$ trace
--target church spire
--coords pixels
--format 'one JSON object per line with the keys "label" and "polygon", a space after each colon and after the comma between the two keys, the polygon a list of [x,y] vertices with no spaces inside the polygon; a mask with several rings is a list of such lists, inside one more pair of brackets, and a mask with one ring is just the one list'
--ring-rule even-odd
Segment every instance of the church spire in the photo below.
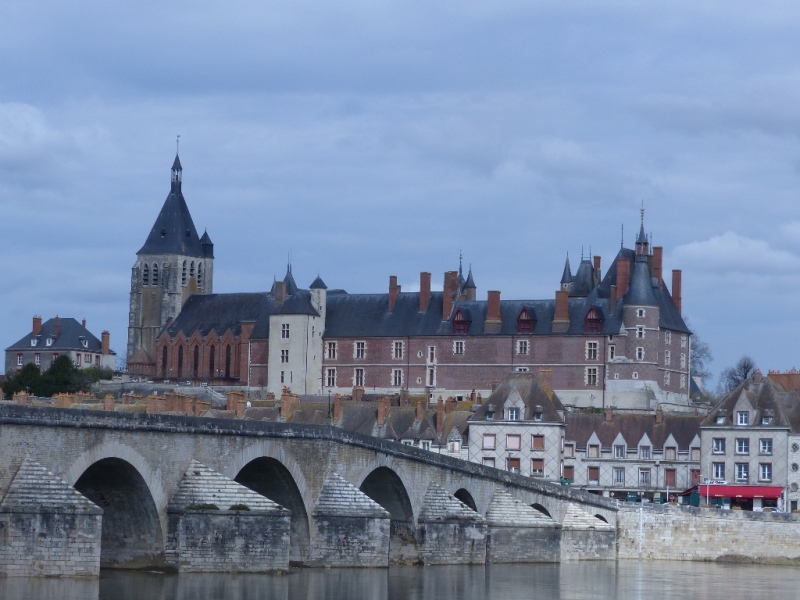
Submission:
{"label": "church spire", "polygon": [[182,167],[180,161],[179,156],[176,152],[176,156],[171,169],[171,175],[172,191],[180,191],[181,187],[182,175]]}
{"label": "church spire", "polygon": [[642,201],[640,212],[640,230],[636,240],[636,255],[643,254],[645,255],[648,254],[649,248],[649,244],[647,235],[644,228],[644,210],[643,199]]}

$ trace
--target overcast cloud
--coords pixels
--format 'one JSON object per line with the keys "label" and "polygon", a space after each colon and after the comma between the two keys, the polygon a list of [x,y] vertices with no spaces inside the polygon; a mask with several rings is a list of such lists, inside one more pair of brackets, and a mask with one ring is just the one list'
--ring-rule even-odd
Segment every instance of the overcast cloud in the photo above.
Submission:
{"label": "overcast cloud", "polygon": [[631,247],[644,200],[647,229],[665,249],[665,269],[683,268],[684,312],[715,354],[715,373],[749,353],[764,370],[800,366],[794,343],[800,329],[796,300],[800,291],[800,65],[797,42],[800,8],[796,2],[670,2],[401,1],[140,2],[127,6],[102,1],[48,2],[7,0],[0,5],[0,341],[4,348],[28,332],[32,315],[85,317],[95,335],[108,328],[115,351],[125,354],[130,269],[167,194],[176,133],[180,133],[185,195],[200,233],[207,227],[216,247],[215,291],[263,290],[284,273],[289,252],[298,283],[307,286],[319,273],[328,285],[354,292],[382,292],[394,273],[408,291],[418,285],[419,271],[431,271],[440,286],[444,270],[457,269],[459,250],[473,267],[479,297],[496,288],[507,298],[551,298],[558,285],[567,251],[575,264],[582,252],[601,254],[606,269],[623,239]]}

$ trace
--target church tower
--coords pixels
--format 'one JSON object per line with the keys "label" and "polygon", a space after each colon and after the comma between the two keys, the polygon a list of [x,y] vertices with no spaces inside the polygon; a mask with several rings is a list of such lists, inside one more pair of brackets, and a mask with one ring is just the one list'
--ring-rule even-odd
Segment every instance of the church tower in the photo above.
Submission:
{"label": "church tower", "polygon": [[144,375],[154,375],[155,358],[155,341],[160,331],[169,321],[177,316],[186,300],[194,294],[211,294],[213,290],[213,244],[206,231],[200,239],[197,233],[181,189],[182,179],[182,167],[177,153],[171,171],[171,190],[143,246],[137,253],[137,260],[132,269],[127,356],[129,372]]}

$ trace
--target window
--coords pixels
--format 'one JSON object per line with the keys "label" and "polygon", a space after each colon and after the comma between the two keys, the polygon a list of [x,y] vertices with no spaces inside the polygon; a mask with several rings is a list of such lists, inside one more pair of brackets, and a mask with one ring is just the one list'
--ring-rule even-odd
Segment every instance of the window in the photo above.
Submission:
{"label": "window", "polygon": [[615,359],[616,356],[615,345],[609,345],[608,348],[608,358],[610,361]]}
{"label": "window", "polygon": [[681,389],[685,389],[686,387],[686,376],[685,374],[681,374],[680,377],[680,387]]}
{"label": "window", "polygon": [[664,373],[664,384],[665,386],[669,386],[671,379],[671,373],[668,371]]}
{"label": "window", "polygon": [[58,354],[57,352],[52,354],[52,360],[54,360],[58,358],[59,356],[59,352]]}
{"label": "window", "polygon": [[48,337],[46,340],[46,346],[48,347],[52,346],[53,342],[53,338],[52,337]]}
{"label": "window", "polygon": [[41,354],[39,353],[35,353],[34,358],[34,364],[38,366],[41,364]]}
{"label": "window", "polygon": [[736,454],[749,454],[749,439],[745,438],[736,438]]}
{"label": "window", "polygon": [[507,412],[508,420],[511,421],[515,421],[519,420],[520,415],[519,408],[515,407],[510,407]]}
{"label": "window", "polygon": [[431,387],[435,386],[436,382],[436,371],[435,367],[429,367],[428,370],[428,386]]}
{"label": "window", "polygon": [[[638,378],[638,372],[634,371],[631,376],[633,378],[631,379],[637,380]],[[616,375],[615,378],[616,380]]]}
{"label": "window", "polygon": [[566,458],[573,458],[575,455],[575,448],[574,444],[566,444],[564,448],[564,454]]}
{"label": "window", "polygon": [[651,457],[651,447],[649,446],[640,446],[640,458],[645,459],[650,459]]}
{"label": "window", "polygon": [[764,415],[761,420],[761,424],[764,425],[771,425],[773,419],[772,415]]}
{"label": "window", "polygon": [[453,344],[453,353],[457,355],[462,355],[464,354],[465,346],[465,342],[463,341],[454,341]]}
{"label": "window", "polygon": [[531,461],[531,476],[544,476],[544,459],[538,458],[532,458]]}
{"label": "window", "polygon": [[716,462],[712,464],[712,475],[713,479],[718,480],[725,480],[725,463],[720,462]]}
{"label": "window", "polygon": [[532,334],[534,331],[534,322],[528,310],[523,308],[517,320],[517,325],[518,333],[523,334]]}
{"label": "window", "polygon": [[283,349],[282,351],[281,349],[280,359],[282,364],[285,364],[289,362],[289,350],[287,349]]}
{"label": "window", "polygon": [[364,386],[365,377],[365,373],[363,368],[355,368],[354,371],[354,386]]}
{"label": "window", "polygon": [[31,345],[32,347],[36,347],[39,339],[33,338],[31,340]]}
{"label": "window", "polygon": [[749,479],[749,467],[748,463],[736,463],[735,467],[736,471],[736,482],[747,482]]}
{"label": "window", "polygon": [[666,331],[664,335],[665,343],[667,344],[671,344],[671,333],[670,331]]}
{"label": "window", "polygon": [[699,483],[700,479],[700,475],[701,473],[699,469],[691,469],[690,472],[690,485],[695,485]]}
{"label": "window", "polygon": [[542,408],[541,406],[537,405],[534,409],[534,421],[539,422],[541,422],[543,417]]}
{"label": "window", "polygon": [[81,344],[83,348],[88,348],[88,340],[84,338],[85,339],[81,339]]}
{"label": "window", "polygon": [[538,435],[532,435],[532,444],[531,449],[537,451],[543,451],[545,448],[545,436],[537,434]]}
{"label": "window", "polygon": [[772,481],[772,463],[761,463],[759,466],[759,481]]}
{"label": "window", "polygon": [[665,367],[669,367],[671,363],[671,351],[669,350],[665,350],[664,355],[664,365]]}
{"label": "window", "polygon": [[359,341],[354,343],[354,358],[359,359],[364,359],[366,351],[366,343],[363,341]]}
{"label": "window", "polygon": [[713,438],[712,443],[712,453],[717,454],[724,454],[726,449],[726,442],[725,438]]}
{"label": "window", "polygon": [[692,462],[693,461],[699,461],[700,459],[700,448],[694,447],[690,449],[690,454]]}
{"label": "window", "polygon": [[21,353],[17,354],[17,366],[23,366],[23,355],[24,354]]}
{"label": "window", "polygon": [[676,469],[665,469],[664,473],[665,475],[665,486],[674,488],[676,485]]}
{"label": "window", "polygon": [[195,275],[195,262],[193,261],[191,261],[190,266],[190,276],[192,279]]}
{"label": "window", "polygon": [[626,449],[625,445],[614,445],[614,457],[617,458],[625,458],[626,456]]}
{"label": "window", "polygon": [[759,445],[760,454],[765,455],[772,455],[772,438],[761,438]]}
{"label": "window", "polygon": [[599,467],[588,467],[588,480],[589,484],[595,485],[599,484]]}
{"label": "window", "polygon": [[737,411],[737,425],[741,426],[745,426],[749,424],[749,413],[746,411]]}
{"label": "window", "polygon": [[598,367],[585,367],[585,384],[589,386],[598,386]]}
{"label": "window", "polygon": [[644,347],[640,347],[642,346],[636,348],[636,356],[637,360],[641,361],[644,360],[645,355],[645,351]]}
{"label": "window", "polygon": [[468,331],[469,323],[463,314],[461,310],[458,310],[453,320],[453,331],[454,335],[466,335]]}
{"label": "window", "polygon": [[598,360],[598,342],[594,341],[586,341],[585,355],[587,360]]}
{"label": "window", "polygon": [[715,423],[719,425],[724,425],[725,423],[725,419],[726,419],[724,415],[717,415],[715,418]]}
{"label": "window", "polygon": [[394,341],[392,345],[392,357],[395,359],[402,359],[404,355],[404,341]]}
{"label": "window", "polygon": [[149,285],[149,267],[146,263],[143,267],[143,272],[142,281],[143,285]]}
{"label": "window", "polygon": [[676,458],[677,451],[675,447],[669,447],[665,449],[665,459],[674,461]]}
{"label": "window", "polygon": [[281,325],[281,338],[284,339],[289,339],[290,335],[290,325],[287,323],[285,323]]}
{"label": "window", "polygon": [[329,341],[326,345],[326,351],[327,359],[332,360],[336,360],[337,356],[337,342],[333,341]]}
{"label": "window", "polygon": [[649,486],[651,481],[651,473],[650,469],[639,469],[639,484],[643,486]]}
{"label": "window", "polygon": [[625,485],[625,468],[613,468],[613,481],[614,485],[623,486]]}
{"label": "window", "polygon": [[518,340],[516,344],[516,353],[519,355],[529,355],[529,340]]}
{"label": "window", "polygon": [[588,312],[585,319],[585,329],[586,333],[600,333],[602,328],[602,322],[599,313],[593,306]]}
{"label": "window", "polygon": [[430,441],[422,441],[421,444],[422,449],[425,450],[429,451],[430,449],[431,444]]}
{"label": "window", "polygon": [[641,308],[638,308],[636,312],[638,318],[642,318],[645,317],[645,309]]}
{"label": "window", "polygon": [[326,368],[326,385],[329,387],[336,387],[336,368]]}
{"label": "window", "polygon": [[687,344],[687,336],[686,334],[682,334],[681,339],[681,346],[682,348],[686,348]]}
{"label": "window", "polygon": [[506,450],[515,450],[517,451],[521,449],[521,436],[518,434],[508,434],[506,437]]}
{"label": "window", "polygon": [[636,338],[639,339],[643,339],[645,336],[645,328],[642,326],[637,326],[636,329]]}
{"label": "window", "polygon": [[[75,358],[75,363],[78,367],[79,366],[82,364],[82,354],[78,353]],[[178,349],[182,351],[182,347]],[[180,374],[180,370],[179,368],[179,372]]]}
{"label": "window", "polygon": [[507,458],[507,470],[512,473],[520,473],[520,458]]}
{"label": "window", "polygon": [[563,477],[571,481],[574,481],[574,466],[570,465],[565,465],[563,468]]}
{"label": "window", "polygon": [[599,458],[600,452],[600,446],[598,445],[589,445],[587,454],[589,458]]}
{"label": "window", "polygon": [[496,434],[484,434],[482,442],[482,448],[486,450],[494,450],[496,447]]}
{"label": "window", "polygon": [[494,468],[495,466],[495,459],[492,457],[483,457],[482,462],[483,466]]}
{"label": "window", "polygon": [[187,262],[183,261],[182,265],[182,269],[181,284],[185,286],[187,282]]}
{"label": "window", "polygon": [[402,386],[402,377],[403,373],[402,369],[394,369],[392,373],[392,384],[394,387],[398,387]]}
{"label": "window", "polygon": [[433,364],[436,360],[436,347],[434,346],[429,346],[428,349],[428,362]]}
{"label": "window", "polygon": [[91,354],[84,354],[84,363],[91,364],[92,361]]}
{"label": "window", "polygon": [[680,367],[681,369],[685,369],[686,367],[686,355],[685,353],[681,353],[680,358]]}
{"label": "window", "polygon": [[209,373],[212,378],[215,374],[215,347],[211,346],[209,353]]}
{"label": "window", "polygon": [[529,367],[515,367],[515,372],[526,373],[530,371]]}
{"label": "window", "polygon": [[197,272],[197,284],[198,288],[203,288],[203,264],[199,262]]}

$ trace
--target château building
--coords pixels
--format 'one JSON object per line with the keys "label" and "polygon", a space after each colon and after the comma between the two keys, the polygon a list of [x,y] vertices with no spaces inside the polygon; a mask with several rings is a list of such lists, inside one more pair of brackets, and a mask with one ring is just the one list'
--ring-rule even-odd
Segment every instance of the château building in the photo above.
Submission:
{"label": "ch\u00e2teau building", "polygon": [[603,274],[600,257],[582,258],[574,274],[568,260],[551,299],[505,299],[494,289],[479,301],[472,269],[464,276],[462,267],[444,273],[442,291],[432,291],[432,273],[420,272],[419,291],[405,292],[391,275],[385,292],[363,294],[328,288],[319,276],[304,290],[297,285],[290,264],[283,280],[275,282],[271,290],[258,293],[213,294],[213,245],[207,233],[199,238],[181,190],[182,170],[177,155],[172,168],[171,190],[132,269],[128,355],[129,372],[153,378],[257,387],[279,394],[285,386],[298,394],[344,393],[357,386],[376,394],[400,392],[466,398],[473,390],[486,396],[511,373],[544,374],[565,406],[644,408],[686,406],[689,402],[690,332],[681,316],[681,270],[672,271],[671,292],[663,276],[662,247],[651,248],[642,221],[634,250],[622,247]]}

